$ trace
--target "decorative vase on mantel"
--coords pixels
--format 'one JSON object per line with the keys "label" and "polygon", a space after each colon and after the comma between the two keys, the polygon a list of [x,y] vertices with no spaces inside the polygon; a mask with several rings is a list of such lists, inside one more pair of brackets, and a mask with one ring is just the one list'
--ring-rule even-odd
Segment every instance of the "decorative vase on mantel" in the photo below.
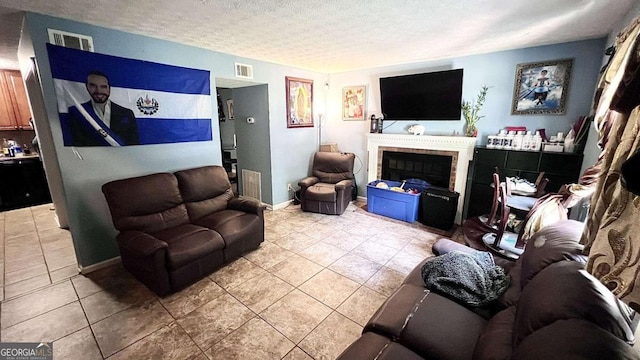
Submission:
{"label": "decorative vase on mantel", "polygon": [[473,125],[466,124],[465,127],[464,135],[468,137],[477,137],[478,131],[478,129]]}
{"label": "decorative vase on mantel", "polygon": [[485,116],[479,115],[479,112],[484,104],[489,87],[485,86],[482,86],[480,93],[478,95],[476,100],[471,102],[463,100],[461,106],[462,113],[465,119],[465,127],[464,132],[465,136],[472,137],[476,137],[478,133],[478,130],[476,125],[479,120]]}

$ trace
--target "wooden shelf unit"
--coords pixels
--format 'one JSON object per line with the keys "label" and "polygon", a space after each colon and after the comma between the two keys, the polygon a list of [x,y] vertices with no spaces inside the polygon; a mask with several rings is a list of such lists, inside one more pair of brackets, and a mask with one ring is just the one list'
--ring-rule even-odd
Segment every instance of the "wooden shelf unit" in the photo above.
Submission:
{"label": "wooden shelf unit", "polygon": [[579,178],[583,158],[583,154],[569,153],[542,152],[490,149],[483,147],[475,147],[474,159],[470,164],[469,170],[471,187],[467,194],[464,219],[489,213],[493,198],[492,177],[495,167],[499,169],[501,179],[505,177],[519,177],[534,182],[540,172],[544,171],[549,181],[546,187],[546,192],[557,192],[562,185],[577,182]]}

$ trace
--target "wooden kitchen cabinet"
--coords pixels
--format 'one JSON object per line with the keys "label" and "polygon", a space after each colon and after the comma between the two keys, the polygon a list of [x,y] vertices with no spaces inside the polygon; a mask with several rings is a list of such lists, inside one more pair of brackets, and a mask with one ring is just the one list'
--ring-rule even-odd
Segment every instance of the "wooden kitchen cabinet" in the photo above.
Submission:
{"label": "wooden kitchen cabinet", "polygon": [[33,130],[29,121],[32,116],[27,97],[26,90],[21,75],[20,71],[14,70],[0,70],[0,130],[15,130],[24,129]]}
{"label": "wooden kitchen cabinet", "polygon": [[4,158],[0,159],[0,177],[2,180],[2,185],[0,188],[0,211],[4,211],[52,202],[51,199],[44,169],[41,159],[36,156],[30,156],[28,157]]}

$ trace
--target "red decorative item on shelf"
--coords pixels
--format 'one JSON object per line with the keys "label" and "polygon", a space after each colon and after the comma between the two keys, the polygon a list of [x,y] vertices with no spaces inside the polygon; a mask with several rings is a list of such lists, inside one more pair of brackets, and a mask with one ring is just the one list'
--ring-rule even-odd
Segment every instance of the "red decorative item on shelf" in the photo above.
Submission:
{"label": "red decorative item on shelf", "polygon": [[508,132],[511,131],[519,132],[517,131],[527,131],[527,128],[524,126],[508,126],[504,129]]}

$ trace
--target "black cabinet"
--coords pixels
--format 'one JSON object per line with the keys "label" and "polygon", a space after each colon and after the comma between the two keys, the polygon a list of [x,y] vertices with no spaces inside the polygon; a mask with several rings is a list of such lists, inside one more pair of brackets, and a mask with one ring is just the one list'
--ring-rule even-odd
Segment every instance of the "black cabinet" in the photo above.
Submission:
{"label": "black cabinet", "polygon": [[40,159],[36,157],[34,158],[25,158],[3,159],[0,163],[0,210],[7,210],[19,208],[46,203],[51,201],[51,199],[42,163]]}
{"label": "black cabinet", "polygon": [[519,177],[534,182],[540,172],[544,171],[549,182],[545,188],[547,192],[557,192],[562,185],[577,182],[579,178],[583,158],[582,154],[568,153],[536,152],[490,149],[478,146],[475,150],[474,159],[469,168],[471,190],[467,192],[465,218],[486,214],[490,211],[493,197],[492,177],[495,167],[499,169],[501,178],[508,177]]}

